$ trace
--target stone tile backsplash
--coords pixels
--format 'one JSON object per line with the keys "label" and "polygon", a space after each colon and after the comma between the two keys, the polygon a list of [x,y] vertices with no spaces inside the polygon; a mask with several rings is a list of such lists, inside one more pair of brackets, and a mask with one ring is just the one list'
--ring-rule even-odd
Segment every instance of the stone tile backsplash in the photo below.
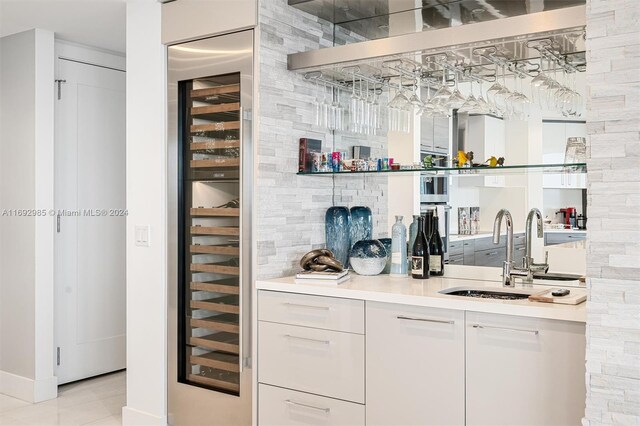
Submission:
{"label": "stone tile backsplash", "polygon": [[386,138],[346,134],[336,135],[315,126],[313,102],[316,97],[316,85],[304,79],[302,75],[287,71],[287,54],[333,46],[333,28],[331,24],[288,6],[286,0],[261,0],[259,8],[259,77],[259,98],[258,102],[259,130],[257,141],[258,170],[256,179],[257,209],[257,245],[258,280],[293,274],[298,270],[298,261],[303,254],[312,249],[324,246],[324,216],[326,209],[334,205],[365,205],[371,207],[374,217],[374,237],[387,236],[387,178],[378,176],[297,176],[298,154],[298,139],[304,137],[322,139],[325,151],[347,150],[354,145],[371,145],[373,156],[385,156],[387,151]]}

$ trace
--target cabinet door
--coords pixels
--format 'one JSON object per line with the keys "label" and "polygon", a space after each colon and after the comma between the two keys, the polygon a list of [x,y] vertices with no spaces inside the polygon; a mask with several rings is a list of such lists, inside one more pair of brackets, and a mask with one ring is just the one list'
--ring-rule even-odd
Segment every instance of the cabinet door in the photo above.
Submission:
{"label": "cabinet door", "polygon": [[368,425],[464,425],[464,311],[458,311],[370,302],[366,302],[366,412]]}
{"label": "cabinet door", "polygon": [[585,392],[585,325],[580,323],[482,313],[466,312],[466,425],[579,425],[584,412]]}
{"label": "cabinet door", "polygon": [[486,250],[476,251],[474,261],[475,266],[480,266],[501,267],[506,259],[506,247],[498,247]]}

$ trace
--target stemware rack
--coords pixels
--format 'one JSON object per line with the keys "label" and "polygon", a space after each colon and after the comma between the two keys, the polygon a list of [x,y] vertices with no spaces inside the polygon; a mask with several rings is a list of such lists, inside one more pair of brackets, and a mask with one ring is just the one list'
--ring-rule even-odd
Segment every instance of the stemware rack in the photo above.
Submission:
{"label": "stemware rack", "polygon": [[370,90],[380,91],[403,87],[410,88],[416,85],[431,87],[444,83],[453,87],[456,73],[459,83],[474,81],[494,82],[496,78],[496,66],[503,67],[507,75],[533,78],[540,73],[540,60],[545,59],[551,63],[554,69],[570,73],[586,71],[586,57],[584,47],[584,27],[564,32],[558,32],[542,38],[528,39],[525,35],[521,38],[477,47],[464,47],[444,52],[424,54],[399,55],[303,70],[304,78],[339,90],[350,91],[354,83],[366,81],[372,84]]}

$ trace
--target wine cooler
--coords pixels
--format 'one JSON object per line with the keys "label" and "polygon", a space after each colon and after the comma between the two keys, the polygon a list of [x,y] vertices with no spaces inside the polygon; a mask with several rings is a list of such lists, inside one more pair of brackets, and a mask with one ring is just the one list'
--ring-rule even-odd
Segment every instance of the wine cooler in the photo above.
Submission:
{"label": "wine cooler", "polygon": [[253,167],[251,131],[253,48],[253,31],[248,31],[168,47],[168,109],[170,198],[169,202],[170,242],[170,263],[175,270],[169,273],[169,421],[173,424],[249,424],[251,420],[250,322],[251,286],[251,210]]}

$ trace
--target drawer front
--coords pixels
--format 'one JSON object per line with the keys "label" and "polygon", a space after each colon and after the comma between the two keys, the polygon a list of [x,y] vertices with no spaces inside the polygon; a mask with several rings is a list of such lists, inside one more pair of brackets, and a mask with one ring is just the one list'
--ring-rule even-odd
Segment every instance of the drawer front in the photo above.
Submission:
{"label": "drawer front", "polygon": [[586,234],[578,233],[545,233],[545,241],[546,245],[552,245],[565,243],[570,242],[583,240],[586,238]]}
{"label": "drawer front", "polygon": [[259,382],[364,404],[364,370],[365,360],[364,351],[365,343],[362,335],[265,322],[260,321],[258,327],[258,357],[259,361],[258,376]]}
{"label": "drawer front", "polygon": [[521,266],[521,262],[525,255],[526,250],[526,246],[522,245],[524,246],[518,246],[514,247],[513,256],[513,261],[514,261],[516,265]]}
{"label": "drawer front", "polygon": [[487,237],[479,238],[475,240],[475,251],[481,251],[503,247],[506,247],[506,239],[507,241],[506,235],[501,235],[500,238],[499,244],[493,244],[493,240],[492,237]]}
{"label": "drawer front", "polygon": [[258,425],[264,426],[324,425],[329,426],[365,426],[365,405],[358,404],[267,385],[260,384],[258,390]]}
{"label": "drawer front", "polygon": [[465,264],[464,262],[464,258],[462,255],[459,255],[455,256],[451,256],[448,261],[448,264],[453,265],[461,265]]}
{"label": "drawer front", "polygon": [[451,256],[460,255],[464,254],[463,253],[464,242],[462,241],[453,241],[449,243],[449,252]]}
{"label": "drawer front", "polygon": [[516,247],[520,246],[524,246],[526,242],[525,234],[523,233],[519,233],[521,234],[514,234],[514,246]]}
{"label": "drawer front", "polygon": [[475,241],[473,240],[468,240],[463,242],[463,248],[464,256],[471,256],[474,254],[475,250]]}
{"label": "drawer front", "polygon": [[478,251],[475,254],[475,266],[487,266],[500,267],[506,259],[506,248],[493,248],[488,250]]}
{"label": "drawer front", "polygon": [[278,292],[259,290],[258,303],[258,320],[265,321],[339,331],[362,334],[364,333],[364,301],[356,300]]}

